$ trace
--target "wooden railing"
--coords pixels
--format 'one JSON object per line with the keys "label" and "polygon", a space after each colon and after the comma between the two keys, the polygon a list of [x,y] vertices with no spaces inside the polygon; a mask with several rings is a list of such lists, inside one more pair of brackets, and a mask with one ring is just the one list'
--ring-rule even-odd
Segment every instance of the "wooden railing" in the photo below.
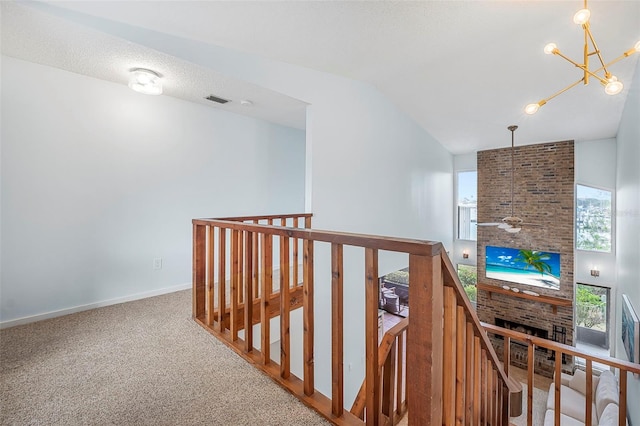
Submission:
{"label": "wooden railing", "polygon": [[[382,413],[385,417],[387,424],[394,425],[403,417],[407,410],[406,393],[406,379],[405,344],[409,321],[407,317],[385,332],[379,346],[379,377],[382,377]],[[365,421],[366,391],[366,382],[363,381],[362,385],[355,399],[350,412]]]}
{"label": "wooden railing", "polygon": [[[436,242],[315,230],[311,230],[311,214],[284,215],[193,220],[193,317],[202,326],[334,424],[392,424],[397,417],[395,413],[408,409],[408,425],[477,424],[508,425],[509,390],[506,376],[441,244]],[[344,409],[343,343],[345,339],[361,339],[363,336],[344,336],[344,245],[364,249],[364,276],[361,284],[350,281],[346,285],[363,285],[365,289],[365,337],[364,420]],[[409,271],[409,309],[412,320],[406,336],[406,372],[394,377],[405,377],[405,385],[393,387],[391,369],[400,369],[398,349],[402,344],[389,342],[391,349],[380,352],[378,341],[378,251],[402,252],[408,255]],[[316,391],[314,376],[314,288],[316,284],[331,287],[331,398]],[[302,378],[291,374],[290,312],[299,308],[303,309]],[[314,246],[321,243],[329,243],[331,251],[331,282],[314,283]],[[280,354],[272,361],[270,319],[277,316],[280,320]],[[253,327],[260,323],[259,343],[254,348]]]}
{"label": "wooden railing", "polygon": [[640,374],[640,365],[613,358],[590,355],[574,347],[511,330],[506,329],[487,323],[481,323],[487,332],[503,337],[504,350],[503,354],[505,374],[509,374],[511,342],[519,342],[527,345],[527,425],[533,425],[533,398],[534,376],[534,354],[536,348],[545,348],[554,354],[555,363],[554,386],[554,425],[560,425],[561,411],[561,385],[562,361],[565,357],[579,357],[585,360],[586,385],[585,418],[587,426],[591,425],[593,403],[594,399],[592,382],[593,378],[593,362],[605,365],[610,368],[619,370],[619,410],[618,414],[619,426],[626,426],[627,380],[628,374]]}

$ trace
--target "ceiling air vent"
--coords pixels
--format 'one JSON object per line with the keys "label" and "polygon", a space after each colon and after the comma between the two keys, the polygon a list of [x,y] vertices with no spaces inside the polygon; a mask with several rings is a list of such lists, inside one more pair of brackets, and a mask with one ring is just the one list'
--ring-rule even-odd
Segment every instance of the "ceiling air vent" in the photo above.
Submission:
{"label": "ceiling air vent", "polygon": [[206,99],[220,104],[224,104],[230,101],[213,95],[211,95],[205,98]]}

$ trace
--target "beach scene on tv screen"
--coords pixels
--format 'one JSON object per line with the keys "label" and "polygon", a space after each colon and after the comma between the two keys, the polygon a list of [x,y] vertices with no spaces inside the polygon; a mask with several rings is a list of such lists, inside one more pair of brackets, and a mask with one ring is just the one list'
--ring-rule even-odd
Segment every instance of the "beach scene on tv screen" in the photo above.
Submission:
{"label": "beach scene on tv screen", "polygon": [[556,253],[545,252],[541,251],[502,247],[486,246],[486,276],[487,278],[557,290],[560,288],[560,255]]}

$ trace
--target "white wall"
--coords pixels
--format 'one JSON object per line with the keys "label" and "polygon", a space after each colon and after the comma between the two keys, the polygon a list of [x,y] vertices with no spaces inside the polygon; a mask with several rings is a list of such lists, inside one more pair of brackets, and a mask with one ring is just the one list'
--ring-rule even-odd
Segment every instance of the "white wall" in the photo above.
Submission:
{"label": "white wall", "polygon": [[[307,205],[314,214],[314,228],[429,239],[443,241],[448,249],[452,245],[453,157],[432,137],[393,105],[374,88],[365,83],[184,39],[102,21],[93,23],[103,30],[132,41],[310,103],[307,118]],[[363,254],[357,251],[345,250],[345,300],[346,312],[345,364],[353,364],[353,370],[346,371],[345,403],[349,407],[364,377],[364,317]],[[319,245],[315,254],[316,286],[315,297],[316,388],[329,396],[331,388],[330,365],[330,276],[328,248]],[[408,265],[406,257],[384,254],[380,256],[380,273]]]}
{"label": "white wall", "polygon": [[[576,184],[580,184],[608,190],[612,192],[614,206],[615,208],[616,168],[616,139],[607,139],[606,140],[584,141],[577,141],[575,145],[575,174]],[[610,253],[576,250],[575,263],[575,278],[576,282],[614,288],[616,281],[616,258],[615,247],[613,247]],[[595,266],[600,272],[600,277],[592,277],[589,272]],[[616,219],[612,217],[612,233],[616,228]],[[615,313],[615,306],[611,306],[611,312]]]}
{"label": "white wall", "polygon": [[[621,121],[617,137],[617,207],[616,211],[617,227],[617,242],[616,246],[617,256],[618,289],[616,297],[616,301],[620,306],[622,294],[627,294],[635,309],[636,313],[640,315],[640,159],[640,127],[637,120],[640,115],[640,65],[637,65]],[[630,425],[640,426],[640,378],[628,375],[628,393],[627,406]],[[626,360],[626,355],[618,333],[616,344],[615,356]],[[618,311],[615,318],[615,329],[620,331],[621,315]]]}
{"label": "white wall", "polygon": [[[41,318],[54,311],[68,311],[174,290],[191,282],[191,218],[302,211],[304,207],[304,131],[292,129],[167,97],[142,95],[120,85],[2,56],[2,271],[0,320],[6,327],[28,317]],[[162,270],[153,270],[153,258],[163,258]]]}

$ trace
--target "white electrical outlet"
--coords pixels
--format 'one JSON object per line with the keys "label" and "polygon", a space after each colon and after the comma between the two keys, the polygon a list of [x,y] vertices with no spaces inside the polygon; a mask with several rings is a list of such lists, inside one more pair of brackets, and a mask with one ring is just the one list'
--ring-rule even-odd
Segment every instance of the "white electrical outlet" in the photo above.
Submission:
{"label": "white electrical outlet", "polygon": [[153,263],[153,269],[157,270],[162,269],[162,258],[154,258]]}

